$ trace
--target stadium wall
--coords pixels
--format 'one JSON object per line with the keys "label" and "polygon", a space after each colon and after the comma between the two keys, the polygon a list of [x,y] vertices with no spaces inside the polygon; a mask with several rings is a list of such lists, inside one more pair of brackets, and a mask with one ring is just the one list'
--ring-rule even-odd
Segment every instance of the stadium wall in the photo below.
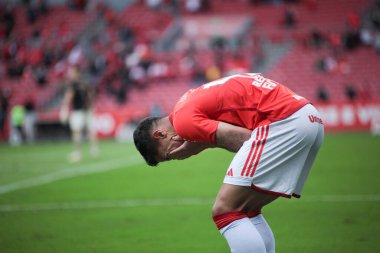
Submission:
{"label": "stadium wall", "polygon": [[[322,119],[326,132],[372,132],[373,134],[380,135],[380,100],[369,102],[359,102],[353,103],[347,102],[315,104],[321,114]],[[98,137],[102,139],[115,138],[125,141],[131,141],[131,134],[137,121],[147,116],[150,110],[142,110],[139,112],[126,108],[126,109],[96,111],[93,124],[97,132]],[[70,138],[70,132],[67,124],[62,124],[59,120],[59,111],[38,112],[37,131],[37,140],[61,140]],[[7,137],[9,134],[9,129],[7,126]]]}
{"label": "stadium wall", "polygon": [[380,132],[380,101],[373,101],[375,102],[357,103],[348,103],[318,104],[316,105],[322,116],[323,122],[327,131],[337,132],[358,131],[365,131]]}

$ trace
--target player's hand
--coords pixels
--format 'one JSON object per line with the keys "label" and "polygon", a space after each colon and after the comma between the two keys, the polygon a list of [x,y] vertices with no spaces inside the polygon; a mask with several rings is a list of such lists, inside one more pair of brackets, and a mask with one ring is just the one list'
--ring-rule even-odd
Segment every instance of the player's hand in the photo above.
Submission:
{"label": "player's hand", "polygon": [[[184,141],[183,144],[173,150],[168,154],[168,158],[171,160],[182,160],[199,153],[208,147],[209,147],[209,144],[205,143],[195,142]],[[183,141],[183,139],[179,136],[174,136],[173,135],[172,140],[177,141]]]}

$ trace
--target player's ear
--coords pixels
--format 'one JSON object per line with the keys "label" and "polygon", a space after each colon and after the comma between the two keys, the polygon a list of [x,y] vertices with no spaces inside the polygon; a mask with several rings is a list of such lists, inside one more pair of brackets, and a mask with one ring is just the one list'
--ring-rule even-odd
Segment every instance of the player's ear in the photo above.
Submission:
{"label": "player's ear", "polygon": [[163,129],[157,129],[153,131],[153,138],[156,139],[161,139],[166,138],[167,134],[167,131]]}

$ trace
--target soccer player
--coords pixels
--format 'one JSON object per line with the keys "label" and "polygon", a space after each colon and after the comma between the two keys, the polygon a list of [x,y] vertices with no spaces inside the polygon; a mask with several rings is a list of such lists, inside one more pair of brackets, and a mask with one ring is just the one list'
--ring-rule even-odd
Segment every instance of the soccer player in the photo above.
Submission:
{"label": "soccer player", "polygon": [[[93,107],[95,96],[95,91],[88,83],[80,78],[79,75],[74,75],[68,88],[66,91],[60,113],[61,121],[66,122],[68,119],[71,132],[74,149],[68,156],[68,160],[73,163],[78,162],[82,159],[82,133],[85,129],[90,143],[90,152],[92,157],[97,157],[99,153],[96,134],[93,124]],[[69,112],[71,108],[71,112]]]}
{"label": "soccer player", "polygon": [[254,73],[229,76],[203,85],[184,94],[176,104],[172,113],[166,117],[149,117],[140,122],[134,133],[134,143],[148,165],[155,166],[160,162],[176,159],[184,159],[211,147],[220,147],[237,153],[228,168],[223,182],[212,209],[213,219],[221,233],[226,239],[233,253],[263,253],[275,252],[275,242],[273,234],[261,211],[263,207],[279,197],[300,197],[305,182],[324,137],[324,127],[318,112],[308,100],[296,94],[286,87],[259,74]]}

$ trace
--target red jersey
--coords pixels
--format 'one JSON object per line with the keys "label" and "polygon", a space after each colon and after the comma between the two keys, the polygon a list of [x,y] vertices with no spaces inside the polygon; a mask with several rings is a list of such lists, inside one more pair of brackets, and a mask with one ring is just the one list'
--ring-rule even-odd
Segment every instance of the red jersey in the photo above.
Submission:
{"label": "red jersey", "polygon": [[289,116],[302,107],[310,102],[302,97],[297,95],[286,87],[259,74],[243,74],[226,77],[203,85],[195,89],[191,89],[180,98],[169,118],[178,135],[187,140],[199,142],[209,142],[215,144],[217,126],[220,121],[252,130],[261,125],[281,120]]}

